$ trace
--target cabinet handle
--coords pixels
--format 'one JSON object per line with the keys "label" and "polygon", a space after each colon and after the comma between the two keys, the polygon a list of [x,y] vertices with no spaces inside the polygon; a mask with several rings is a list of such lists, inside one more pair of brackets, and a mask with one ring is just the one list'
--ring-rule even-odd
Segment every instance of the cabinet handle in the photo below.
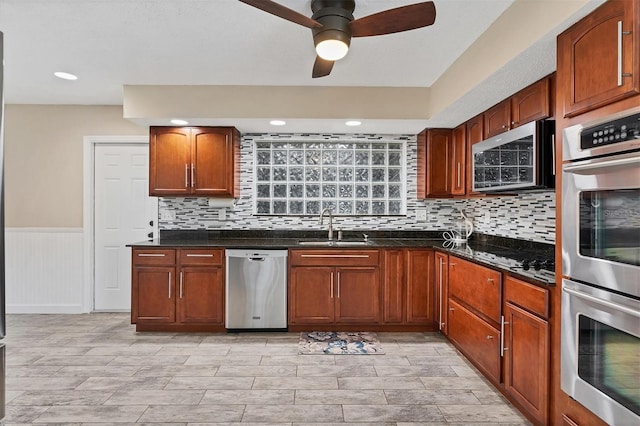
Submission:
{"label": "cabinet handle", "polygon": [[188,257],[205,257],[209,258],[215,256],[212,254],[197,254],[189,253],[185,255]]}
{"label": "cabinet handle", "polygon": [[494,336],[490,335],[487,335],[487,340],[493,340]]}
{"label": "cabinet handle", "polygon": [[495,282],[494,279],[490,278],[488,278],[487,281],[493,283]]}
{"label": "cabinet handle", "polygon": [[306,258],[369,258],[369,255],[338,255],[340,254],[334,255],[323,254],[321,255],[307,254],[303,254],[299,257]]}
{"label": "cabinet handle", "polygon": [[618,31],[617,44],[618,50],[617,54],[618,78],[617,85],[622,87],[623,81],[623,77],[630,77],[633,75],[630,73],[623,73],[623,39],[622,41],[623,35],[629,35],[632,33],[629,31],[623,31],[623,21],[618,21],[617,26]]}
{"label": "cabinet handle", "polygon": [[165,257],[165,254],[163,253],[159,254],[155,253],[140,253],[136,255],[139,257]]}
{"label": "cabinet handle", "polygon": [[504,335],[505,325],[509,322],[505,322],[504,315],[501,318],[500,338],[500,356],[503,357],[505,348],[504,347]]}
{"label": "cabinet handle", "polygon": [[556,174],[556,149],[555,134],[551,134],[552,152],[552,175],[555,176]]}
{"label": "cabinet handle", "polygon": [[502,129],[506,129],[507,127],[507,125],[502,125],[501,127]]}
{"label": "cabinet handle", "polygon": [[183,291],[183,273],[181,270],[180,275],[180,281],[179,294],[179,298],[182,299]]}
{"label": "cabinet handle", "polygon": [[457,187],[459,188],[461,185],[461,164],[459,161],[457,164]]}
{"label": "cabinet handle", "polygon": [[449,309],[450,311],[454,311],[455,309],[451,307]]}
{"label": "cabinet handle", "polygon": [[340,298],[341,278],[341,274],[339,271],[337,274],[337,298]]}
{"label": "cabinet handle", "polygon": [[330,296],[333,300],[334,296],[334,272],[331,272],[331,283],[330,292]]}
{"label": "cabinet handle", "polygon": [[443,260],[440,256],[439,259],[439,307],[440,305],[439,314],[439,323],[440,325],[439,329],[442,330],[443,323],[442,322],[443,299],[443,293],[442,295],[443,285],[443,280],[442,276],[443,272]]}
{"label": "cabinet handle", "polygon": [[188,188],[189,186],[189,165],[187,164],[185,164],[185,187]]}
{"label": "cabinet handle", "polygon": [[456,266],[456,263],[449,262],[449,265],[452,266]]}
{"label": "cabinet handle", "polygon": [[191,168],[191,187],[195,187],[195,165],[192,165]]}
{"label": "cabinet handle", "polygon": [[168,298],[171,299],[171,295],[172,279],[172,275],[170,271],[168,274]]}

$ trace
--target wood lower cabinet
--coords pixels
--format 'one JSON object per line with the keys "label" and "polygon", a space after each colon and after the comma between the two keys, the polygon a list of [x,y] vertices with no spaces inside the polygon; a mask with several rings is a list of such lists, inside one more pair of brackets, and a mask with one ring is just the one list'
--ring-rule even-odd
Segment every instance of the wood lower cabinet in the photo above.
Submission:
{"label": "wood lower cabinet", "polygon": [[557,57],[558,94],[561,98],[562,113],[564,117],[571,117],[612,103],[618,100],[640,93],[640,3],[636,0],[611,0],[606,2],[591,13],[558,36]]}
{"label": "wood lower cabinet", "polygon": [[530,417],[538,424],[548,424],[549,415],[550,351],[549,300],[549,291],[511,277],[506,277],[504,285],[505,289],[504,298],[504,386],[506,393],[514,399],[526,413]]}
{"label": "wood lower cabinet", "polygon": [[384,324],[401,324],[404,322],[405,266],[405,255],[403,249],[386,249],[382,251],[383,285],[383,293],[382,297],[383,303],[383,315],[382,319]]}
{"label": "wood lower cabinet", "polygon": [[132,321],[138,331],[224,331],[224,270],[222,265],[223,249],[145,249],[133,248],[132,253]]}
{"label": "wood lower cabinet", "polygon": [[484,318],[486,321],[491,322],[497,327],[501,322],[502,274],[497,271],[454,256],[450,256],[449,261],[449,285],[448,289],[450,298],[454,298],[466,305],[478,315]]}
{"label": "wood lower cabinet", "polygon": [[150,196],[182,196],[239,197],[240,135],[236,128],[224,127],[163,127],[151,126],[150,131],[150,148],[149,176]]}
{"label": "wood lower cabinet", "polygon": [[380,304],[381,294],[378,250],[311,250],[290,250],[289,263],[289,326],[325,325],[379,324],[381,316]]}

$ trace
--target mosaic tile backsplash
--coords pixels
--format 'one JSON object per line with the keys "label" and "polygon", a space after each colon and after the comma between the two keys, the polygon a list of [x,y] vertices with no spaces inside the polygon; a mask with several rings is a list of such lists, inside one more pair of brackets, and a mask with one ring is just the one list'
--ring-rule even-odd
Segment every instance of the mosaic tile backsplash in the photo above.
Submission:
{"label": "mosaic tile backsplash", "polygon": [[[460,216],[457,209],[463,209],[473,222],[477,233],[555,244],[555,195],[553,191],[535,192],[514,196],[452,200],[448,199],[417,200],[416,195],[417,178],[416,171],[417,158],[416,153],[416,135],[371,135],[353,134],[349,135],[287,134],[247,134],[242,136],[241,155],[241,196],[234,207],[227,208],[225,221],[219,221],[218,207],[209,207],[208,198],[185,198],[159,197],[159,230],[236,229],[288,230],[302,230],[321,229],[317,216],[257,216],[253,214],[254,162],[253,141],[281,139],[316,140],[323,138],[346,140],[406,140],[406,185],[407,191],[406,216],[343,216],[334,218],[334,229],[355,230],[445,230],[453,228]],[[417,222],[416,216],[417,209],[426,209],[428,220]]]}

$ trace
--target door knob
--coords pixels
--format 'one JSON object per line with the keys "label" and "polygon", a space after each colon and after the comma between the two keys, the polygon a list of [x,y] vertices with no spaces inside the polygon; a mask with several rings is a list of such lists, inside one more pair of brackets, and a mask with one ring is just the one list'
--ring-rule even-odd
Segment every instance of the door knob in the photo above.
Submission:
{"label": "door knob", "polygon": [[154,221],[152,220],[150,220],[149,223],[150,226],[153,226],[154,225]]}
{"label": "door knob", "polygon": [[153,232],[151,232],[147,234],[147,237],[152,238],[153,238]]}

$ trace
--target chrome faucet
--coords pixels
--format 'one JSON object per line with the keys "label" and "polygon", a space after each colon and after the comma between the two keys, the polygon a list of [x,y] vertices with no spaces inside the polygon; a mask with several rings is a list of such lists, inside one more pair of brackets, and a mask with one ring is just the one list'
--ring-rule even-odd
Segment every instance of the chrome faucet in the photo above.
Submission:
{"label": "chrome faucet", "polygon": [[320,215],[320,225],[323,225],[323,219],[326,212],[328,212],[329,221],[328,236],[328,240],[333,240],[333,228],[332,219],[333,221],[332,209],[328,208],[324,208],[326,209],[323,209]]}

